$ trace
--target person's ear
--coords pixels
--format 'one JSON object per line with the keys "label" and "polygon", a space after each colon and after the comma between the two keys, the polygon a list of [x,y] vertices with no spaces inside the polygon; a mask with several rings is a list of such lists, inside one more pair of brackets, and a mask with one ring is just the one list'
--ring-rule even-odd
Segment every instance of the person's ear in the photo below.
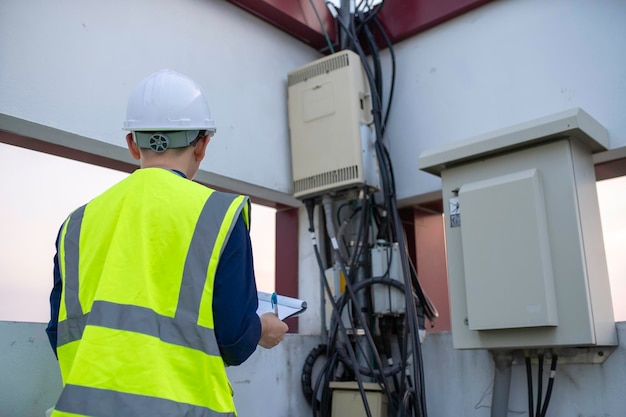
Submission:
{"label": "person's ear", "polygon": [[202,138],[199,139],[194,148],[194,150],[195,160],[199,162],[200,161],[204,158],[206,150],[206,148],[210,140],[210,137],[211,136],[207,135]]}
{"label": "person's ear", "polygon": [[140,149],[136,142],[134,141],[132,133],[128,133],[126,137],[127,144],[131,157],[136,160],[140,160],[141,155],[140,153]]}

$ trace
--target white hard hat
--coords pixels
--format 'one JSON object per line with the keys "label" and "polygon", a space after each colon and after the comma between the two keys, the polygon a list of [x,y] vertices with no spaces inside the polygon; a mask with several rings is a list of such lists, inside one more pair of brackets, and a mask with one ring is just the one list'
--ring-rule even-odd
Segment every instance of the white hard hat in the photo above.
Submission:
{"label": "white hard hat", "polygon": [[145,132],[204,131],[211,136],[216,132],[215,124],[212,118],[207,99],[198,84],[188,77],[173,70],[163,69],[147,77],[136,86],[129,99],[127,109],[127,117],[124,123],[124,129],[134,132]]}

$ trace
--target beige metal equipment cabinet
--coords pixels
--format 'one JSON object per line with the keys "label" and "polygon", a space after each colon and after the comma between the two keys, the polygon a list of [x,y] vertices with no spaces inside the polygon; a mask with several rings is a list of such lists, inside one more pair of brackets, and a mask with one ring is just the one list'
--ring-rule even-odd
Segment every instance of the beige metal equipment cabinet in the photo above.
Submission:
{"label": "beige metal equipment cabinet", "polygon": [[454,347],[461,349],[482,348],[493,349],[612,346],[617,342],[591,153],[607,150],[608,134],[605,128],[580,109],[574,109],[453,145],[447,149],[424,152],[419,158],[420,169],[441,176],[444,208],[453,340]]}
{"label": "beige metal equipment cabinet", "polygon": [[[361,394],[357,382],[330,382],[330,387],[333,391],[332,398],[332,402],[331,417],[366,417],[367,415]],[[371,417],[387,417],[387,397],[383,392],[379,384],[371,383],[363,383],[363,387],[370,411]]]}
{"label": "beige metal equipment cabinet", "polygon": [[376,138],[372,125],[371,96],[368,83],[359,56],[349,50],[344,50],[315,61],[288,73],[288,115],[291,149],[294,196],[299,199],[358,187],[366,185],[375,190],[381,187],[374,143]]}

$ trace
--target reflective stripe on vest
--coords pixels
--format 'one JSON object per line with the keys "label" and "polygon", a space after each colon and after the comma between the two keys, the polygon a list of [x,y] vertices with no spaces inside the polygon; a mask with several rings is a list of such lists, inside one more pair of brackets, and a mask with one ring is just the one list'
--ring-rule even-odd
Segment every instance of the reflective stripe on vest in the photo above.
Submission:
{"label": "reflective stripe on vest", "polygon": [[[68,317],[74,317],[78,318],[83,316],[83,311],[80,303],[78,290],[79,286],[79,240],[82,223],[86,206],[82,206],[73,213],[68,221],[64,242],[65,256],[65,281],[64,285],[65,297],[65,301]],[[70,325],[69,331],[75,335],[79,331],[78,338],[82,335],[82,331],[84,328],[84,322]]]}
{"label": "reflective stripe on vest", "polygon": [[[208,327],[197,325],[211,254],[220,256],[225,244],[221,241],[218,254],[214,254],[219,234],[225,231],[215,224],[227,226],[226,240],[230,234],[240,213],[248,225],[249,200],[245,197],[213,191],[204,203],[192,234],[183,269],[175,317],[160,315],[150,308],[95,299],[87,313],[81,304],[79,293],[79,280],[80,236],[86,205],[78,209],[68,218],[63,239],[64,261],[64,304],[67,318],[58,323],[58,348],[81,339],[87,325],[130,332],[159,338],[163,342],[199,351],[211,356],[220,356],[214,330]],[[55,408],[57,412],[101,416],[139,415],[162,416],[180,415],[201,417],[234,416],[235,412],[218,412],[205,407],[147,395],[135,394],[106,389],[76,385],[64,381],[65,386]],[[229,223],[223,223],[230,212]]]}
{"label": "reflective stripe on vest", "polygon": [[136,416],[165,417],[183,416],[188,417],[234,417],[235,413],[221,413],[205,408],[164,399],[152,397],[118,392],[110,390],[89,388],[67,384],[56,406],[55,411],[74,413],[78,410],[85,410],[90,416],[107,417]]}

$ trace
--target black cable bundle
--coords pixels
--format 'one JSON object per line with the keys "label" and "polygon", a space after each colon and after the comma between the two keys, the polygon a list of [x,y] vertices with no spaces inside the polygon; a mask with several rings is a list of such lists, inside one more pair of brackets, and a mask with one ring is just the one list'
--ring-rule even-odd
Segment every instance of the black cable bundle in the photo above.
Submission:
{"label": "black cable bundle", "polygon": [[[306,200],[305,204],[307,211],[309,222],[309,231],[311,235],[314,250],[320,271],[322,282],[329,301],[332,305],[332,311],[333,315],[332,324],[333,330],[329,333],[330,335],[327,347],[327,353],[329,360],[325,365],[326,372],[322,372],[318,378],[315,386],[312,390],[312,394],[313,416],[330,416],[330,391],[328,388],[328,383],[336,378],[328,372],[336,371],[335,366],[329,366],[336,363],[338,353],[337,348],[339,346],[345,350],[343,354],[348,356],[350,362],[356,366],[357,362],[355,351],[351,343],[342,343],[339,345],[335,340],[338,335],[348,336],[347,330],[340,315],[340,308],[338,307],[324,273],[324,267],[315,235],[314,223],[313,216],[315,204],[314,200]],[[353,375],[356,379],[367,416],[372,417],[363,385],[361,374],[357,372]],[[315,406],[314,401],[316,394],[320,390],[320,386],[325,388],[321,392],[321,399],[319,402],[319,408]]]}
{"label": "black cable bundle", "polygon": [[553,353],[552,355],[550,371],[546,393],[546,394],[542,404],[542,389],[543,369],[544,355],[540,353],[538,357],[537,393],[537,397],[536,410],[533,404],[533,388],[532,377],[531,356],[526,356],[525,360],[527,381],[528,397],[529,417],[546,417],[548,406],[550,401],[553,388],[554,380],[556,373],[556,368],[558,359],[558,355]]}
{"label": "black cable bundle", "polygon": [[[309,220],[311,236],[320,272],[320,276],[327,298],[332,305],[332,314],[325,351],[326,361],[317,378],[312,377],[313,365],[321,355],[320,347],[309,356],[303,370],[303,391],[312,406],[314,416],[330,416],[331,400],[330,381],[356,380],[367,416],[372,416],[363,385],[364,380],[375,382],[382,388],[389,407],[389,416],[427,417],[421,344],[419,334],[425,315],[432,321],[437,317],[437,312],[421,289],[414,266],[410,261],[396,199],[395,180],[390,156],[383,140],[392,102],[395,80],[395,55],[390,41],[376,15],[385,3],[371,9],[367,4],[366,10],[358,12],[350,22],[337,21],[350,41],[349,45],[359,56],[369,84],[372,100],[373,127],[376,135],[375,146],[382,186],[379,194],[374,194],[366,187],[358,191],[359,197],[353,199],[352,213],[344,217],[340,216],[349,205],[343,204],[334,216],[326,206],[326,223],[335,221],[357,222],[354,228],[356,236],[350,242],[342,236],[343,228],[337,237],[327,228],[332,246],[332,256],[338,264],[345,279],[345,290],[340,298],[335,299],[325,275],[325,269],[316,240],[313,217],[315,207],[321,201],[313,199],[305,201]],[[376,240],[398,243],[403,282],[390,278],[387,271],[383,276],[367,277],[365,270],[370,261],[368,257],[372,239],[373,222],[377,228]],[[405,313],[394,317],[374,317],[370,291],[374,285],[385,285],[401,291],[405,297]],[[383,77],[378,47],[374,35],[375,31],[381,35],[391,55],[392,77],[388,101],[383,115]],[[359,40],[363,39],[371,59],[371,64]],[[376,197],[383,197],[379,204]],[[363,358],[370,359],[364,364]],[[363,334],[356,335],[357,330]]]}

